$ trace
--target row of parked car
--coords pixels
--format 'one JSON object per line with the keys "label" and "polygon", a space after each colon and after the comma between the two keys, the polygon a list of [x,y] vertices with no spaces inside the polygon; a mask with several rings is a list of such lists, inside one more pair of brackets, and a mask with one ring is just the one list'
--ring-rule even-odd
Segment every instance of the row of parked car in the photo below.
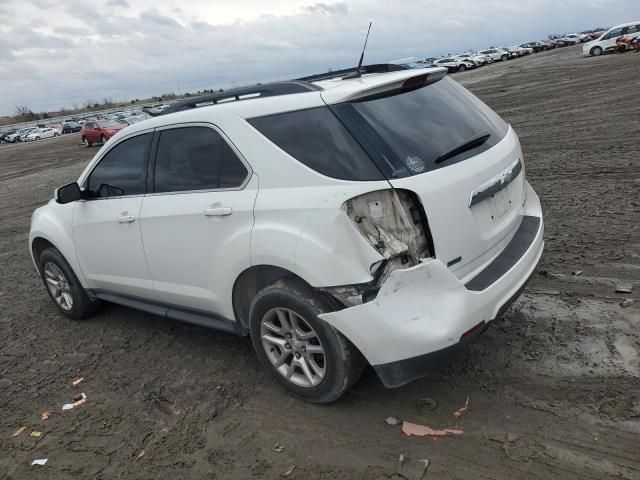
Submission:
{"label": "row of parked car", "polygon": [[0,133],[0,141],[8,143],[25,142],[40,140],[46,138],[57,137],[62,133],[59,129],[50,127],[33,127],[29,128],[25,128],[17,130],[13,129]]}
{"label": "row of parked car", "polygon": [[17,129],[13,128],[0,132],[0,142],[10,143],[27,142],[56,137],[65,134],[81,132],[82,140],[86,146],[85,139],[89,142],[88,146],[98,142],[103,138],[108,139],[118,130],[143,120],[149,117],[144,111],[129,111],[125,112],[115,112],[108,114],[94,115],[83,118],[76,117],[67,120],[62,123],[42,124]]}
{"label": "row of parked car", "polygon": [[450,73],[463,71],[476,68],[500,61],[505,61],[524,56],[561,47],[587,42],[600,36],[601,32],[596,32],[587,34],[573,33],[565,35],[560,38],[543,41],[535,41],[509,47],[492,47],[488,49],[476,51],[470,51],[454,55],[448,55],[440,58],[434,57],[419,59],[415,57],[394,61],[390,63],[422,68],[429,66],[446,67]]}

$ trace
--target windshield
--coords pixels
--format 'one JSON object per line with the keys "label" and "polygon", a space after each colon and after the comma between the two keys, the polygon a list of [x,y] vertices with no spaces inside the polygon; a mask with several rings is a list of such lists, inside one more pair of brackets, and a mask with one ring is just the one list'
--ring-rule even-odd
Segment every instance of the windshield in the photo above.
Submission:
{"label": "windshield", "polygon": [[103,120],[105,121],[100,121],[99,123],[102,128],[111,128],[123,125],[121,123],[115,120]]}
{"label": "windshield", "polygon": [[[388,177],[402,177],[423,173],[462,161],[494,146],[507,134],[508,126],[499,116],[467,90],[446,76],[434,84],[409,92],[373,100],[348,103],[335,106],[336,113],[345,120],[351,131],[359,130],[382,153],[377,162]],[[458,150],[472,139],[487,136],[482,142],[473,143],[472,148]],[[447,157],[447,161],[437,161],[444,156],[457,151],[461,152]]]}

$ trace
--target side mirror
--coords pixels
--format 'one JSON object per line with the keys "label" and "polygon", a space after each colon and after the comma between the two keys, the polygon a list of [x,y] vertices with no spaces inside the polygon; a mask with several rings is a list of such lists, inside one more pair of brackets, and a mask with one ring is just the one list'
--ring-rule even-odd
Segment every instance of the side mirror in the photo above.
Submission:
{"label": "side mirror", "polygon": [[61,204],[65,204],[73,202],[83,198],[83,194],[77,182],[74,182],[58,188],[55,192],[55,196],[57,203]]}
{"label": "side mirror", "polygon": [[98,127],[94,127],[94,130],[100,130],[100,128]]}

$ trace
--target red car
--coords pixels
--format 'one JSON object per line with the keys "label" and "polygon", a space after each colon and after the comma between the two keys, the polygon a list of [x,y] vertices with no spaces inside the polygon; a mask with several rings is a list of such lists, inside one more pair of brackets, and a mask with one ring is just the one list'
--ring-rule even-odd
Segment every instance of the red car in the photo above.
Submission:
{"label": "red car", "polygon": [[115,120],[87,120],[81,130],[81,135],[82,141],[86,147],[90,147],[95,143],[104,143],[119,131],[126,127],[126,125],[120,123]]}

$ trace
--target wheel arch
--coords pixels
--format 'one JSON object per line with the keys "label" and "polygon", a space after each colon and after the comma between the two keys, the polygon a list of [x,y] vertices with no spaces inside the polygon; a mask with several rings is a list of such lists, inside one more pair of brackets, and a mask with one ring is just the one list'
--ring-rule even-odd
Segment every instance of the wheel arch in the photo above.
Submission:
{"label": "wheel arch", "polygon": [[53,202],[36,210],[32,216],[31,229],[29,235],[29,250],[36,269],[40,274],[39,257],[46,248],[52,247],[59,251],[65,259],[83,287],[87,289],[87,283],[79,264],[72,232],[72,217],[74,204],[60,205]]}
{"label": "wheel arch", "polygon": [[268,286],[284,278],[294,278],[308,285],[312,288],[305,280],[298,275],[285,268],[272,265],[254,265],[241,272],[234,282],[232,293],[232,302],[235,319],[248,331],[249,329],[249,312],[252,301],[259,292]]}
{"label": "wheel arch", "polygon": [[32,239],[31,244],[31,249],[32,257],[36,266],[39,272],[39,259],[43,252],[48,248],[54,248],[59,251],[59,249],[49,240],[41,236],[37,236]]}

